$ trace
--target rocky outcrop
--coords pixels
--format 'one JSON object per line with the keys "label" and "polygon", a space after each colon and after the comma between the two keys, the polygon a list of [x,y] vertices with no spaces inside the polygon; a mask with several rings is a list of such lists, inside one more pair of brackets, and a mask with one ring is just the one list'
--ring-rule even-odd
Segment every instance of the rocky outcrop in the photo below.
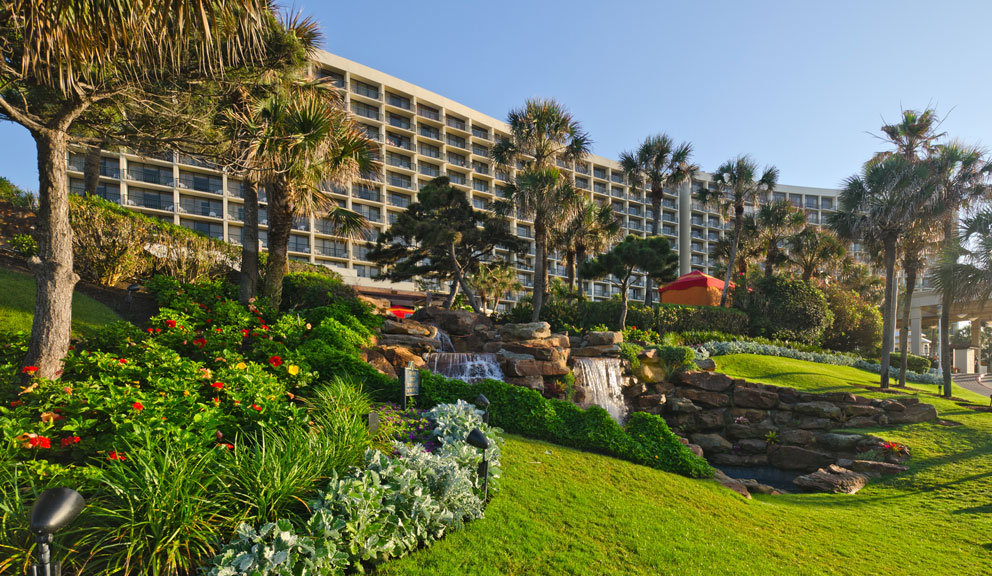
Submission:
{"label": "rocky outcrop", "polygon": [[867,475],[832,464],[812,473],[798,477],[793,481],[795,485],[808,491],[834,493],[854,494],[866,485],[869,479]]}
{"label": "rocky outcrop", "polygon": [[438,327],[452,337],[469,336],[480,330],[490,330],[493,326],[492,320],[486,316],[463,310],[448,310],[436,307],[419,308],[412,316],[413,320]]}

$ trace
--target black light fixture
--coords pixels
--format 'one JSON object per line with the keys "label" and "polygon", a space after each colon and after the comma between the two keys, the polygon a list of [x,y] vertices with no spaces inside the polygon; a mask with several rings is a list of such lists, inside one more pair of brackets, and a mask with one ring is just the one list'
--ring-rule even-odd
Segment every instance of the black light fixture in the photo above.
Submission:
{"label": "black light fixture", "polygon": [[30,525],[30,530],[35,536],[38,547],[38,563],[32,566],[30,576],[61,576],[60,563],[52,563],[50,547],[54,534],[69,525],[79,514],[85,506],[85,501],[79,493],[69,488],[61,487],[47,490],[40,495],[32,510]]}
{"label": "black light fixture", "polygon": [[486,451],[490,445],[489,441],[485,434],[480,429],[476,428],[470,432],[466,438],[466,442],[471,446],[481,450],[482,452],[482,461],[479,466],[477,474],[483,479],[483,502],[487,501],[488,497],[488,462],[486,458]]}
{"label": "black light fixture", "polygon": [[125,302],[127,306],[128,311],[130,312],[132,306],[134,293],[140,290],[141,284],[134,283],[128,286],[125,298]]}
{"label": "black light fixture", "polygon": [[484,411],[483,418],[482,417],[483,423],[488,424],[489,422],[489,414],[488,410],[490,405],[490,401],[481,393],[475,398],[474,403],[475,405]]}

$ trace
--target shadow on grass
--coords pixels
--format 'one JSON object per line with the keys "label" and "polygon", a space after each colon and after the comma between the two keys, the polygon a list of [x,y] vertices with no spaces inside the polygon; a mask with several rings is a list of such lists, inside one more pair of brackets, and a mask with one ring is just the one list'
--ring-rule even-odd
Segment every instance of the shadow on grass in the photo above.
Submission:
{"label": "shadow on grass", "polygon": [[962,508],[951,513],[955,514],[985,514],[992,513],[992,504],[985,504],[987,505],[976,506],[968,508]]}

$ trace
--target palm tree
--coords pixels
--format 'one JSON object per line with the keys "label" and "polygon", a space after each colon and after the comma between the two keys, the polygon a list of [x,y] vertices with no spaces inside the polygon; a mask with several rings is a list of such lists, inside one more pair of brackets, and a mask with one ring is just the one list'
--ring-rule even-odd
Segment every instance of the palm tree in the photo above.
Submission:
{"label": "palm tree", "polygon": [[726,306],[731,277],[739,246],[743,223],[745,206],[758,206],[762,196],[775,188],[778,178],[778,169],[773,166],[767,166],[758,178],[758,164],[747,155],[742,155],[726,162],[716,170],[714,178],[715,187],[711,189],[704,187],[697,192],[698,199],[705,204],[717,204],[725,218],[733,209],[734,217],[734,231],[731,243],[725,282],[721,297],[720,306]]}
{"label": "palm tree", "polygon": [[358,177],[369,178],[377,174],[378,147],[354,121],[343,105],[339,94],[322,85],[301,81],[291,81],[281,90],[260,104],[257,116],[263,120],[266,132],[260,143],[260,154],[270,165],[271,169],[265,176],[269,202],[268,259],[262,292],[276,308],[281,304],[282,282],[288,266],[288,243],[295,218],[321,217],[330,221],[337,235],[352,238],[362,237],[369,228],[368,221],[356,212],[340,207],[327,191],[327,187],[345,186]]}
{"label": "palm tree", "polygon": [[936,141],[945,135],[936,131],[940,123],[935,109],[927,108],[921,112],[913,110],[903,110],[899,123],[883,125],[881,129],[884,134],[883,139],[894,145],[896,150],[876,153],[870,162],[875,163],[882,161],[893,155],[902,155],[907,161],[918,162],[928,157],[936,151]]}
{"label": "palm tree", "polygon": [[815,276],[819,276],[826,272],[831,265],[835,265],[844,257],[846,250],[839,238],[831,232],[813,227],[807,227],[787,240],[789,261],[799,269],[802,279],[808,282]]}
{"label": "palm tree", "polygon": [[782,260],[780,245],[783,241],[801,230],[805,223],[805,216],[793,203],[786,200],[782,200],[760,206],[755,219],[758,235],[764,246],[766,258],[764,272],[766,277],[772,276],[776,265]]}
{"label": "palm tree", "polygon": [[[648,186],[648,194],[651,200],[652,211],[651,236],[658,236],[664,187],[674,187],[690,182],[700,168],[689,161],[692,154],[692,144],[684,142],[676,146],[671,137],[666,134],[648,136],[634,152],[623,152],[620,156],[620,164],[631,185],[637,187]],[[653,305],[652,279],[647,277],[645,305]]]}
{"label": "palm tree", "polygon": [[506,168],[519,162],[521,166],[510,189],[510,198],[522,216],[533,219],[534,225],[536,261],[533,296],[533,322],[538,320],[547,288],[548,240],[554,224],[562,221],[575,211],[579,196],[568,178],[554,165],[558,162],[569,163],[580,159],[589,153],[591,141],[579,122],[556,100],[530,99],[522,108],[511,110],[508,116],[509,136],[500,140],[493,148],[492,156],[498,168]]}
{"label": "palm tree", "polygon": [[936,220],[927,213],[908,226],[900,239],[900,262],[905,279],[905,290],[902,314],[899,348],[901,352],[899,376],[899,386],[906,387],[906,373],[908,365],[908,348],[910,313],[913,297],[918,276],[924,269],[928,249],[933,243],[939,229],[936,225]]}
{"label": "palm tree", "polygon": [[839,285],[846,290],[853,291],[860,295],[865,301],[875,306],[880,306],[884,291],[884,280],[878,276],[872,273],[872,269],[868,265],[858,262],[849,256],[843,259],[840,267],[838,281]]}
{"label": "palm tree", "polygon": [[[752,264],[765,254],[765,246],[760,237],[756,221],[754,215],[745,215],[742,222],[742,227],[735,261],[737,284],[746,283]],[[727,269],[726,265],[729,261],[733,240],[733,236],[723,235],[715,244],[712,250],[712,255],[716,263],[714,267],[714,275],[726,274]]]}
{"label": "palm tree", "polygon": [[[57,378],[69,343],[71,326],[71,298],[77,277],[73,271],[72,234],[68,211],[67,159],[70,134],[84,133],[92,111],[127,102],[158,103],[183,100],[194,89],[220,77],[226,67],[253,65],[261,60],[264,40],[272,20],[269,1],[215,2],[176,0],[165,9],[155,0],[97,3],[80,0],[49,2],[4,0],[0,16],[0,119],[16,122],[29,130],[38,148],[39,204],[37,231],[38,253],[32,261],[37,287],[31,338],[24,363],[38,367],[38,377]],[[173,104],[161,110],[179,116],[184,109]]]}
{"label": "palm tree", "polygon": [[603,252],[623,238],[623,228],[621,220],[615,213],[609,204],[600,204],[585,200],[569,218],[553,230],[551,244],[565,256],[568,289],[581,291],[581,283],[577,273],[578,268],[587,259],[588,254]]}
{"label": "palm tree", "polygon": [[[524,288],[516,275],[516,271],[505,262],[497,262],[488,264],[483,264],[469,277],[468,282],[475,291],[481,303],[481,307],[495,312],[498,308],[501,299],[507,294],[520,291]],[[490,299],[493,304],[489,308]]]}
{"label": "palm tree", "polygon": [[906,227],[917,217],[919,209],[927,200],[920,195],[914,196],[907,193],[921,190],[916,182],[926,178],[926,172],[901,156],[892,156],[879,162],[866,164],[861,174],[850,177],[846,180],[838,201],[838,211],[830,215],[829,224],[840,237],[848,240],[859,241],[867,246],[880,250],[883,256],[885,271],[885,285],[883,305],[883,335],[880,381],[881,388],[889,388],[889,365],[893,342],[893,315],[892,299],[894,295],[894,274],[897,255],[897,242]]}
{"label": "palm tree", "polygon": [[[982,148],[963,144],[956,140],[937,147],[929,162],[932,173],[934,192],[933,203],[940,214],[941,257],[946,260],[955,258],[959,254],[956,228],[960,211],[979,199],[988,198],[990,190],[989,179],[992,167]],[[942,283],[941,297],[940,358],[944,381],[943,393],[947,397],[951,397],[951,383],[950,309],[955,300],[955,283]],[[946,266],[953,267],[954,262],[945,262]]]}

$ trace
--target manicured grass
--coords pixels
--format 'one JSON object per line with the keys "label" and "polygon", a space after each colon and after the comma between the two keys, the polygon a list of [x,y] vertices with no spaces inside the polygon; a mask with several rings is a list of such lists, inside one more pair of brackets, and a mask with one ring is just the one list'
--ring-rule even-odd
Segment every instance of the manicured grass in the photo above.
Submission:
{"label": "manicured grass", "polygon": [[[30,331],[33,315],[35,292],[35,281],[33,277],[21,272],[0,268],[0,327],[12,331]],[[118,315],[105,305],[87,296],[77,292],[73,295],[72,312],[72,324],[74,336],[120,319]]]}
{"label": "manicured grass", "polygon": [[[386,564],[379,572],[389,575],[422,574],[791,574],[989,574],[992,556],[992,413],[975,412],[950,401],[924,395],[923,400],[936,404],[942,417],[962,423],[954,428],[931,423],[871,430],[885,438],[907,443],[913,451],[909,472],[887,480],[876,480],[856,495],[813,495],[757,496],[749,502],[710,481],[696,481],[614,459],[511,436],[503,450],[504,488],[487,510],[487,517],[406,558]],[[872,373],[787,359],[766,366],[762,359],[743,357],[717,359],[728,372],[749,379],[812,389],[831,388],[873,396],[844,382],[872,382]]]}

